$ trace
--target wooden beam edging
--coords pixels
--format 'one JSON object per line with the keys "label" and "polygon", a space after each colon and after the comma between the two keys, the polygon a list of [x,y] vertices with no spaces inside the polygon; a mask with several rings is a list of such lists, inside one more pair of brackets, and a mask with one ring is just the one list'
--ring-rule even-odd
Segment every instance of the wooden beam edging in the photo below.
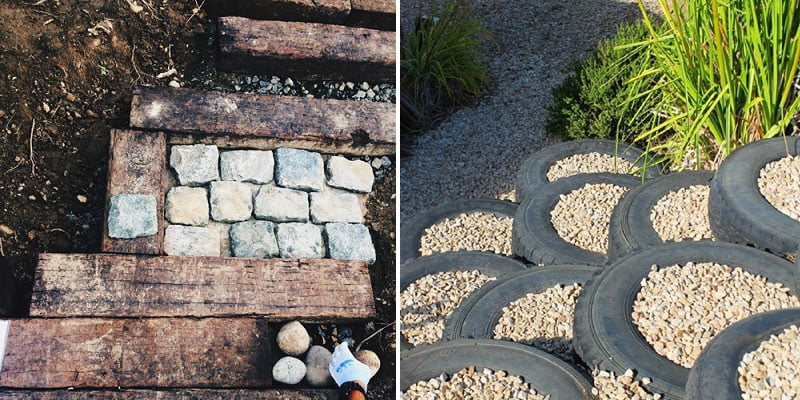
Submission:
{"label": "wooden beam edging", "polygon": [[182,400],[186,399],[203,400],[335,400],[339,397],[336,389],[270,389],[262,390],[240,389],[140,389],[124,390],[8,390],[0,389],[0,400],[58,400],[68,398],[79,398],[85,400],[135,400],[139,399],[156,400]]}
{"label": "wooden beam edging", "polygon": [[253,19],[283,21],[312,22],[334,24],[343,24],[347,20],[351,7],[351,0],[205,0],[203,7],[213,17],[238,16]]}
{"label": "wooden beam edging", "polygon": [[350,14],[346,23],[347,25],[374,29],[393,31],[397,30],[396,9],[396,0],[351,0],[351,7]]}

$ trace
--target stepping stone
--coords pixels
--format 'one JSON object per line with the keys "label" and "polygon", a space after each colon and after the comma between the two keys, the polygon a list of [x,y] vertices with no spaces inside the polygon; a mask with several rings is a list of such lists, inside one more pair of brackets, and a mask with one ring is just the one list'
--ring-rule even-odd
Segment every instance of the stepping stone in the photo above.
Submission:
{"label": "stepping stone", "polygon": [[308,221],[309,215],[309,204],[308,193],[301,191],[271,186],[264,186],[259,191],[255,198],[255,202],[254,213],[256,218],[269,220],[276,222],[304,222]]}
{"label": "stepping stone", "polygon": [[207,145],[197,144],[195,145],[180,145],[172,146],[170,157],[170,165],[176,173],[180,185],[187,186],[200,186],[212,181],[219,180],[219,156],[217,147],[213,145]]}
{"label": "stepping stone", "polygon": [[367,193],[371,192],[374,181],[374,177],[372,168],[369,163],[358,160],[351,161],[341,156],[332,156],[327,163],[327,182],[329,186],[345,189],[356,192],[363,193]]}
{"label": "stepping stone", "polygon": [[376,258],[376,254],[369,231],[366,226],[359,224],[328,223],[325,227],[325,236],[327,243],[328,254],[330,258],[341,260],[363,260],[369,264],[373,264]]}
{"label": "stepping stone", "polygon": [[394,82],[396,73],[395,32],[313,23],[277,21],[259,21],[238,17],[223,17],[218,19],[218,38],[220,51],[219,68],[230,72],[287,76],[302,80],[366,81],[371,82]]}
{"label": "stepping stone", "polygon": [[272,151],[246,150],[238,150],[236,151],[228,151],[220,153],[220,165],[221,179],[224,181],[235,181],[248,182],[258,184],[265,184],[271,182],[273,179],[274,161]]}
{"label": "stepping stone", "polygon": [[130,194],[119,194],[111,197],[109,206],[108,225],[108,235],[112,238],[131,239],[141,237],[153,236],[158,233],[158,224],[157,201],[155,197],[150,195]]}
{"label": "stepping stone", "polygon": [[258,258],[273,257],[279,255],[279,249],[274,231],[274,227],[273,223],[266,221],[247,221],[234,224],[230,230],[230,237],[232,250],[234,257]]}
{"label": "stepping stone", "polygon": [[250,219],[253,211],[253,201],[251,188],[247,184],[239,182],[222,181],[220,182],[212,182],[210,188],[211,217],[216,221],[229,223],[243,221]]}
{"label": "stepping stone", "polygon": [[220,238],[219,234],[216,230],[205,227],[194,227],[178,225],[171,225],[166,228],[164,244],[164,251],[167,255],[174,256],[220,256]]}
{"label": "stepping stone", "polygon": [[321,258],[325,257],[325,249],[323,243],[321,228],[317,225],[305,223],[285,223],[278,224],[276,230],[278,245],[280,249],[280,256],[284,258]]}
{"label": "stepping stone", "polygon": [[303,150],[284,148],[275,150],[276,167],[275,172],[276,183],[282,187],[307,191],[320,191],[324,188],[325,176],[322,158],[320,154]]}
{"label": "stepping stone", "polygon": [[119,255],[108,254],[42,254],[39,258],[29,314],[36,317],[168,317],[179,316],[208,317],[253,315],[266,316],[274,320],[299,320],[330,321],[369,318],[375,315],[373,295],[369,274],[363,261],[345,261],[326,259],[307,260],[285,259],[256,259]]}
{"label": "stepping stone", "polygon": [[195,226],[204,226],[208,224],[209,220],[209,213],[208,194],[206,189],[201,187],[194,187],[180,186],[172,188],[167,194],[166,203],[166,217],[171,223],[176,224]]}
{"label": "stepping stone", "polygon": [[311,218],[314,223],[323,224],[332,222],[355,223],[363,223],[363,217],[360,200],[356,194],[350,193],[340,190],[329,188],[322,192],[310,194],[310,208]]}

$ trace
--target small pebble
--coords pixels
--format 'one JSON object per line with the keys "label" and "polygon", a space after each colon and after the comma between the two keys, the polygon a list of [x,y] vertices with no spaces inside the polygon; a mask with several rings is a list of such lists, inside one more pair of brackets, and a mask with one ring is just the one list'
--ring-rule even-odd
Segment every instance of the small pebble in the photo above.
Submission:
{"label": "small pebble", "polygon": [[676,191],[672,191],[657,201],[651,211],[650,220],[654,229],[663,241],[674,241],[679,242],[686,239],[693,240],[709,239],[713,238],[708,213],[708,208],[710,189],[709,185],[693,185]]}
{"label": "small pebble", "polygon": [[758,185],[761,192],[768,202],[781,212],[800,222],[800,156],[789,156],[767,164],[761,171],[758,181]]}
{"label": "small pebble", "polygon": [[622,197],[627,193],[628,189],[624,187],[611,184],[587,184],[580,188],[560,197],[560,200],[551,211],[551,222],[558,234],[566,241],[578,247],[591,251],[603,254],[607,253],[610,221],[614,208]]}
{"label": "small pebble", "polygon": [[767,399],[800,399],[800,330],[797,326],[792,325],[779,335],[774,335],[764,342],[755,350],[744,355],[738,367],[739,379],[739,386],[742,391],[742,398],[746,400]]}
{"label": "small pebble", "polygon": [[462,214],[452,219],[448,218],[438,222],[425,230],[420,242],[420,253],[424,256],[439,253],[452,252],[461,250],[493,252],[497,254],[512,255],[511,244],[513,218],[504,216],[500,217],[492,214],[480,212]]}
{"label": "small pebble", "polygon": [[488,369],[479,370],[473,366],[459,371],[449,378],[445,375],[425,381],[421,381],[412,385],[402,395],[403,400],[467,399],[478,400],[495,400],[516,399],[539,400],[549,400],[551,396],[540,394],[520,377],[510,375],[503,371],[494,372]]}
{"label": "small pebble", "polygon": [[628,173],[635,168],[631,163],[626,160],[607,154],[592,152],[594,153],[577,154],[567,157],[556,162],[548,168],[547,177],[548,181],[552,182],[562,178],[581,174],[607,172],[612,173]]}

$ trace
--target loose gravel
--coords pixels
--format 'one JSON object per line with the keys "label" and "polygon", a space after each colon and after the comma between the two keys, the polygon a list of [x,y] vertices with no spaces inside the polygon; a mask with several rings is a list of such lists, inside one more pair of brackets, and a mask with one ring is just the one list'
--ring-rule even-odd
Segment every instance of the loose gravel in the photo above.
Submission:
{"label": "loose gravel", "polygon": [[560,196],[560,200],[551,211],[551,221],[558,234],[566,241],[576,246],[595,252],[603,254],[607,253],[609,232],[610,218],[615,206],[628,190],[624,187],[610,184],[587,184],[581,188]]}
{"label": "loose gravel", "polygon": [[758,181],[759,189],[768,202],[783,213],[800,222],[800,156],[789,156],[767,164],[761,171]]}
{"label": "loose gravel", "polygon": [[708,208],[710,189],[709,185],[693,185],[676,191],[672,191],[656,202],[651,211],[650,220],[654,229],[663,241],[673,241],[711,239],[713,238],[708,215]]}
{"label": "loose gravel", "polygon": [[796,326],[792,326],[779,335],[775,335],[760,345],[755,351],[745,354],[739,365],[739,384],[742,391],[742,399],[746,400],[767,399],[800,399],[800,329]]}
{"label": "loose gravel", "polygon": [[663,394],[651,393],[644,388],[652,381],[646,377],[636,380],[634,370],[629,369],[622,375],[617,377],[613,372],[598,370],[593,371],[594,387],[591,392],[601,400],[619,400],[623,399],[638,400],[659,400],[663,398]]}
{"label": "loose gravel", "polygon": [[558,179],[581,174],[606,172],[613,173],[628,173],[634,170],[634,166],[628,161],[612,155],[595,152],[591,153],[577,154],[562,159],[550,166],[546,175],[549,182],[557,181]]}
{"label": "loose gravel", "polygon": [[688,263],[684,266],[674,265],[660,270],[654,265],[647,278],[642,281],[642,287],[633,306],[632,320],[657,353],[686,368],[691,368],[703,349],[713,337],[732,324],[755,314],[778,309],[800,306],[800,300],[789,293],[789,289],[778,283],[771,283],[744,270],[714,263]]}
{"label": "loose gravel", "polygon": [[495,372],[489,369],[477,370],[474,366],[460,370],[448,379],[446,375],[413,384],[401,397],[406,400],[470,399],[477,400],[512,399],[548,400],[551,396],[540,394],[521,378],[517,376],[509,375],[503,371]]}
{"label": "loose gravel", "polygon": [[451,252],[463,250],[492,252],[504,255],[512,255],[511,245],[512,235],[513,217],[500,217],[492,214],[480,212],[467,213],[462,214],[455,218],[443,220],[426,229],[420,241],[420,253],[424,256],[439,253]]}
{"label": "loose gravel", "polygon": [[487,282],[497,279],[487,276],[476,270],[471,271],[450,271],[427,275],[410,284],[400,295],[401,315],[400,319],[402,336],[414,346],[433,343],[442,338],[446,320],[468,295],[478,289]]}
{"label": "loose gravel", "polygon": [[582,287],[578,284],[558,285],[539,293],[529,293],[524,297],[511,303],[502,309],[503,313],[494,329],[494,339],[500,340],[505,339],[525,343],[549,352],[571,357],[573,350],[572,340],[573,334],[573,321],[575,306]]}

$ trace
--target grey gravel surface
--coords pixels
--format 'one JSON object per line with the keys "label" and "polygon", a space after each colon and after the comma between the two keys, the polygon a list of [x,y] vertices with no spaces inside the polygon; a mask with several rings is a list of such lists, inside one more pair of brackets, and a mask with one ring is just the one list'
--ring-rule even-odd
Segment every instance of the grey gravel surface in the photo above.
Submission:
{"label": "grey gravel surface", "polygon": [[[520,164],[528,155],[558,140],[546,136],[544,125],[547,115],[546,107],[552,103],[551,89],[562,82],[566,76],[565,69],[569,63],[582,57],[600,40],[612,36],[618,23],[639,19],[641,15],[635,0],[608,1],[580,0],[567,3],[551,0],[528,2],[524,4],[494,0],[477,1],[478,14],[485,17],[485,24],[494,36],[494,47],[488,54],[491,87],[477,105],[457,110],[433,130],[422,135],[410,149],[413,154],[403,159],[401,165],[401,217],[405,220],[424,210],[455,199],[466,198],[494,198],[511,190]],[[420,0],[401,0],[403,26],[406,30],[413,25]],[[647,8],[652,10],[655,0],[645,0]]]}

